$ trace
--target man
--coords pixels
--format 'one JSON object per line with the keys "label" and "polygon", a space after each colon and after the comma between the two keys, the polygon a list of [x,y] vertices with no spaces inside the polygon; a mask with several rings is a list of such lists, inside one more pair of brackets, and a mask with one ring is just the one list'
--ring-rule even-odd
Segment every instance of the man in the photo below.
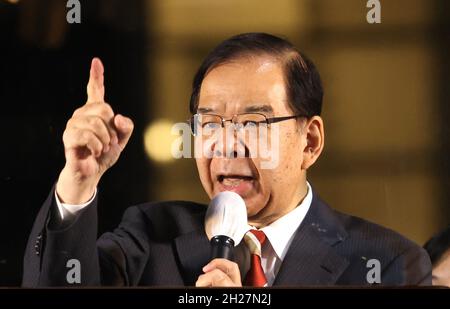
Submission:
{"label": "man", "polygon": [[[369,222],[334,211],[322,201],[307,182],[307,171],[319,157],[324,146],[324,124],[320,116],[323,92],[319,75],[313,63],[283,39],[265,33],[250,33],[235,36],[221,43],[206,58],[194,78],[190,107],[195,127],[223,129],[259,124],[269,131],[277,130],[277,135],[267,139],[278,146],[277,164],[271,168],[262,168],[262,157],[253,155],[249,139],[219,138],[206,146],[213,156],[197,156],[196,161],[202,185],[210,198],[223,191],[235,191],[245,200],[251,237],[259,250],[250,251],[243,240],[236,249],[236,260],[215,259],[210,262],[210,247],[204,228],[206,206],[190,202],[166,202],[141,205],[127,209],[120,225],[114,232],[104,234],[97,241],[97,202],[96,188],[103,173],[114,164],[125,147],[133,129],[132,120],[114,112],[111,106],[104,102],[103,67],[99,59],[94,59],[91,66],[87,103],[75,111],[64,133],[66,164],[35,222],[26,251],[23,286],[67,285],[67,262],[76,258],[81,268],[80,284],[89,285],[240,286],[244,283],[251,286],[346,285],[365,285],[376,283],[387,285],[418,285],[431,283],[429,258],[423,249],[396,233]],[[235,149],[240,145],[245,147],[245,155],[240,157]]]}
{"label": "man", "polygon": [[430,257],[432,264],[432,284],[434,285],[445,286],[450,287],[450,225],[448,227],[434,236],[429,240],[428,240],[424,246]]}

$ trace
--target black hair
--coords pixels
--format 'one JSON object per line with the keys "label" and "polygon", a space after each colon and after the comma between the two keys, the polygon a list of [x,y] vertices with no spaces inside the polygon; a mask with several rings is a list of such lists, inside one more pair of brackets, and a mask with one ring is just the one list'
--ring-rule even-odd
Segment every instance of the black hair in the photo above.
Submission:
{"label": "black hair", "polygon": [[448,227],[428,240],[424,246],[424,248],[428,253],[433,266],[440,261],[440,260],[446,252],[446,251],[450,249],[450,225]]}
{"label": "black hair", "polygon": [[265,55],[274,56],[282,65],[285,76],[286,90],[290,106],[295,113],[308,117],[321,114],[323,94],[322,82],[314,64],[306,56],[301,54],[289,41],[267,33],[244,33],[232,37],[222,42],[210,52],[204,60],[197,72],[194,78],[192,86],[192,92],[190,100],[190,111],[193,115],[196,111],[199,103],[199,96],[202,83],[207,74],[216,67],[227,62],[246,55]]}

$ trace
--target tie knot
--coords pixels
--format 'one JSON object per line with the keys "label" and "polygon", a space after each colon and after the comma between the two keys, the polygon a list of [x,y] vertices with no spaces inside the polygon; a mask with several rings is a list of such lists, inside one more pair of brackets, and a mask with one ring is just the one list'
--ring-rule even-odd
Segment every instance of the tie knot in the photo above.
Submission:
{"label": "tie knot", "polygon": [[255,236],[261,245],[263,245],[266,239],[266,236],[264,232],[260,230],[255,230],[253,229],[248,232],[252,233]]}
{"label": "tie knot", "polygon": [[244,235],[244,240],[251,254],[255,254],[259,256],[261,256],[261,249],[266,239],[266,235],[262,231],[256,230],[250,230]]}

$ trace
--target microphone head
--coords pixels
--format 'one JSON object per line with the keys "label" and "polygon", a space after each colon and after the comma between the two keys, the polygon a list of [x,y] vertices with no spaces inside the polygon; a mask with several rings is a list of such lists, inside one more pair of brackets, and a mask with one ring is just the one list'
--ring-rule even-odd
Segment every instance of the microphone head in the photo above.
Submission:
{"label": "microphone head", "polygon": [[234,192],[229,191],[225,191],[216,195],[211,201],[208,207],[205,218],[205,230],[209,240],[217,236],[226,236],[230,238],[234,241],[234,246],[237,246],[241,241],[248,229],[247,216],[247,211],[245,203],[241,196]]}

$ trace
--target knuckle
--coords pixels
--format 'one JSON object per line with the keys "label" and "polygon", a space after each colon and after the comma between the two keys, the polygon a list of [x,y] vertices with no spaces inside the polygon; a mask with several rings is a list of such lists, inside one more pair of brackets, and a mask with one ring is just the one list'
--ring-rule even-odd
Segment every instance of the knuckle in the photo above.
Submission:
{"label": "knuckle", "polygon": [[197,279],[196,283],[197,287],[199,285],[203,285],[207,280],[207,278],[205,274],[200,275]]}
{"label": "knuckle", "polygon": [[106,102],[103,102],[102,104],[105,109],[111,113],[113,113],[113,110],[110,104]]}
{"label": "knuckle", "polygon": [[213,276],[212,281],[214,285],[223,285],[226,281],[227,283],[227,277],[222,274],[224,273],[220,274],[220,273]]}
{"label": "knuckle", "polygon": [[106,121],[107,121],[112,118],[112,115],[106,110],[102,108],[98,112],[99,117],[100,117]]}
{"label": "knuckle", "polygon": [[63,141],[67,141],[73,139],[74,136],[76,139],[77,130],[73,127],[71,126],[67,126],[63,133]]}
{"label": "knuckle", "polygon": [[203,280],[199,279],[198,279],[195,284],[195,286],[200,287],[202,287],[204,284]]}
{"label": "knuckle", "polygon": [[77,117],[82,111],[83,107],[82,107],[75,109],[75,110],[72,115],[72,117]]}
{"label": "knuckle", "polygon": [[69,119],[66,124],[66,130],[72,127],[74,122],[74,117],[73,117]]}
{"label": "knuckle", "polygon": [[107,103],[101,103],[100,112],[101,114],[107,118],[111,118],[115,115],[114,114],[112,107]]}
{"label": "knuckle", "polygon": [[81,141],[85,143],[91,142],[93,141],[92,134],[89,130],[79,130],[78,133],[78,137],[80,140]]}
{"label": "knuckle", "polygon": [[96,129],[100,128],[102,124],[102,120],[98,117],[96,116],[92,116],[87,119],[88,124]]}
{"label": "knuckle", "polygon": [[103,120],[99,117],[94,117],[93,121],[93,125],[100,129],[104,127],[103,122]]}
{"label": "knuckle", "polygon": [[234,269],[235,268],[231,265],[227,265],[226,267],[225,265],[225,273],[228,275],[232,273]]}
{"label": "knuckle", "polygon": [[78,132],[78,136],[80,140],[87,141],[90,139],[89,132],[85,130],[79,130]]}
{"label": "knuckle", "polygon": [[62,139],[64,144],[67,144],[69,141],[69,135],[68,137],[69,133],[67,128],[63,133]]}
{"label": "knuckle", "polygon": [[211,272],[213,276],[213,277],[219,280],[223,279],[224,277],[224,273],[219,269],[215,269]]}

